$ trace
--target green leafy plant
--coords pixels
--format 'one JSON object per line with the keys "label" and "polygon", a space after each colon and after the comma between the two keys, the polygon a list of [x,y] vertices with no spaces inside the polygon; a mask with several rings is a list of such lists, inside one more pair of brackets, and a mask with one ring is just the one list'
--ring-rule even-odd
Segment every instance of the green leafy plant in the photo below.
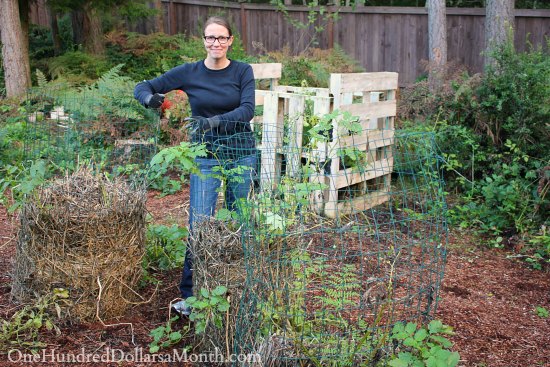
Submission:
{"label": "green leafy plant", "polygon": [[181,227],[175,224],[171,226],[159,225],[152,224],[148,226],[147,233],[147,243],[145,255],[143,259],[143,266],[148,272],[152,270],[157,271],[170,270],[182,266],[185,256],[186,249],[185,240],[189,233],[187,228]]}
{"label": "green leafy plant", "polygon": [[[332,268],[328,259],[321,257],[312,258],[309,252],[303,249],[294,249],[284,256],[284,262],[290,264],[291,271],[287,277],[286,283],[270,294],[267,300],[259,305],[261,323],[259,328],[265,337],[282,334],[289,338],[295,346],[297,355],[306,357],[314,366],[359,366],[363,361],[372,365],[380,359],[389,336],[388,327],[384,326],[384,316],[391,298],[392,282],[373,285],[381,294],[368,301],[377,302],[378,308],[374,320],[367,321],[362,319],[354,320],[349,319],[349,313],[364,297],[358,276],[356,265],[349,264],[337,269]],[[318,289],[312,297],[306,297],[307,289]],[[306,312],[309,308],[313,312]],[[330,328],[330,333],[325,332]]]}
{"label": "green leafy plant", "polygon": [[244,213],[244,217],[253,216],[258,225],[266,230],[266,234],[282,234],[290,227],[295,224],[300,214],[299,210],[301,207],[309,204],[309,195],[314,192],[325,189],[327,187],[324,183],[300,182],[299,180],[286,176],[282,180],[280,185],[275,193],[261,192],[257,195],[250,213]]}
{"label": "green leafy plant", "polygon": [[195,334],[201,334],[205,332],[207,327],[212,324],[216,328],[221,329],[223,326],[223,317],[230,307],[230,304],[227,298],[227,287],[221,285],[210,291],[205,288],[201,288],[199,295],[187,298],[186,302],[192,309],[189,319],[195,323]]}
{"label": "green leafy plant", "polygon": [[535,309],[536,315],[542,318],[548,318],[550,315],[549,311],[546,308],[541,306],[537,306]]}
{"label": "green leafy plant", "polygon": [[546,263],[550,265],[550,235],[546,232],[546,228],[547,227],[543,226],[540,234],[533,236],[529,241],[530,248],[533,252],[531,256],[527,256],[525,260],[535,269],[542,270],[542,264]]}
{"label": "green leafy plant", "polygon": [[6,320],[0,320],[0,351],[17,348],[22,348],[32,350],[37,350],[44,347],[48,344],[40,341],[40,334],[42,330],[52,331],[60,335],[60,329],[55,325],[52,311],[56,312],[58,318],[60,318],[62,313],[62,306],[67,305],[69,294],[67,290],[63,289],[54,289],[53,293],[42,297],[37,300],[35,304],[25,306],[14,314],[12,317]]}
{"label": "green leafy plant", "polygon": [[452,343],[444,336],[449,335],[453,335],[452,327],[443,324],[440,320],[432,320],[427,327],[418,327],[416,323],[396,323],[393,328],[391,335],[391,339],[397,343],[398,354],[388,363],[392,367],[452,367],[458,364],[460,357],[458,353],[447,350],[452,347]]}
{"label": "green leafy plant", "polygon": [[[203,143],[199,145],[182,141],[178,146],[171,147],[163,149],[152,158],[150,165],[150,169],[148,173],[148,178],[151,183],[151,188],[159,190],[165,195],[176,192],[181,189],[181,184],[185,179],[186,175],[192,172],[197,174],[198,170],[194,160],[197,157],[205,157],[207,154],[206,147]],[[175,180],[166,175],[173,170],[180,172],[180,176],[179,180]]]}
{"label": "green leafy plant", "polygon": [[18,165],[24,158],[24,143],[27,137],[28,132],[27,125],[25,121],[26,111],[25,107],[19,105],[19,101],[11,100],[0,100],[0,172],[6,165]]}
{"label": "green leafy plant", "polygon": [[0,171],[4,172],[4,177],[0,179],[0,202],[4,205],[11,203],[7,212],[12,213],[19,209],[24,203],[26,196],[32,193],[34,189],[43,184],[47,176],[46,162],[42,160],[37,160],[39,161],[32,162],[31,166],[27,168],[21,165],[14,166],[12,165],[8,165]]}
{"label": "green leafy plant", "polygon": [[96,79],[105,72],[109,70],[108,64],[104,58],[99,56],[90,54],[80,51],[70,51],[49,60],[48,65],[48,73],[53,79],[62,78],[77,84],[85,82],[90,82]]}
{"label": "green leafy plant", "polygon": [[[183,340],[183,338],[189,334],[190,326],[186,325],[180,330],[174,330],[173,327],[174,322],[178,320],[179,316],[175,316],[168,320],[165,325],[162,325],[152,330],[149,335],[154,339],[149,345],[149,353],[154,354],[165,348],[167,348],[178,343]],[[190,346],[183,349],[187,352],[192,348]]]}

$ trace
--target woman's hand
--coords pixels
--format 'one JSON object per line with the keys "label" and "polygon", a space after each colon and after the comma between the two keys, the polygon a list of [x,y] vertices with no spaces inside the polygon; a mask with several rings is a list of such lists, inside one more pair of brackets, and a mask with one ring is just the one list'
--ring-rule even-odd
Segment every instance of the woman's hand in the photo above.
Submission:
{"label": "woman's hand", "polygon": [[156,109],[161,107],[161,106],[164,101],[165,95],[163,94],[156,93],[153,95],[151,95],[146,99],[145,104],[146,104],[148,108],[152,108]]}
{"label": "woman's hand", "polygon": [[199,116],[190,117],[185,119],[186,123],[187,121],[186,127],[188,130],[190,135],[193,136],[198,133],[203,133],[208,131],[214,128],[219,126],[219,121],[216,117],[208,118],[203,117]]}

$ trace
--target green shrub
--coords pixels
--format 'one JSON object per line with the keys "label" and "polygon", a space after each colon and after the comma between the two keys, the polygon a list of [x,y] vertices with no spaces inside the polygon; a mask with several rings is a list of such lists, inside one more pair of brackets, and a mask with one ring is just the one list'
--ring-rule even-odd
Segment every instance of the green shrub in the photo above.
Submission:
{"label": "green shrub", "polygon": [[538,266],[550,258],[541,239],[535,235],[549,224],[550,196],[550,130],[547,125],[550,120],[550,67],[549,48],[518,53],[510,43],[492,52],[496,63],[481,74],[470,77],[452,65],[445,83],[439,91],[430,92],[426,82],[422,81],[403,91],[399,109],[401,118],[400,125],[407,129],[435,131],[437,143],[442,153],[448,186],[460,195],[450,211],[450,219],[460,226],[471,226],[497,239],[489,241],[492,245],[501,246],[505,245],[504,237],[516,235],[526,244],[524,248],[527,260]]}
{"label": "green shrub", "polygon": [[507,150],[491,156],[493,162],[490,166],[491,171],[477,185],[480,202],[478,213],[476,220],[482,230],[489,233],[499,234],[512,229],[520,233],[527,233],[534,230],[547,219],[539,209],[544,203],[545,198],[538,195],[536,190],[538,182],[538,176],[537,172],[540,168],[540,162],[534,162],[513,143],[509,139],[505,144]]}
{"label": "green shrub", "polygon": [[[188,37],[182,34],[172,35],[167,35],[163,33],[157,33],[146,35],[130,32],[113,31],[107,34],[107,58],[111,64],[125,63],[123,70],[125,74],[135,80],[151,79],[182,63],[197,61],[206,58],[206,53],[202,39],[197,37]],[[236,34],[235,39],[228,54],[230,58],[241,60],[247,58],[239,38]]]}
{"label": "green shrub", "polygon": [[348,56],[340,47],[336,46],[335,48],[328,50],[314,49],[310,49],[306,52],[299,55],[292,55],[287,47],[280,52],[271,52],[254,60],[247,60],[250,62],[277,62],[283,64],[282,76],[280,81],[280,85],[319,87],[327,88],[331,73],[340,73],[359,72],[364,71],[359,65],[357,61]]}
{"label": "green shrub", "polygon": [[[526,155],[550,161],[550,130],[548,126],[550,119],[550,56],[548,48],[545,52],[541,49],[520,53],[516,52],[512,42],[504,45],[492,53],[495,60],[495,65],[488,68],[477,91],[477,97],[479,101],[479,111],[473,126],[478,130],[484,132],[494,145],[501,148],[507,140],[512,140]],[[550,38],[548,43],[550,47]]]}
{"label": "green shrub", "polygon": [[47,61],[48,70],[47,71],[49,75],[52,79],[63,78],[74,84],[85,84],[97,79],[104,73],[110,69],[109,64],[105,58],[80,51],[71,51],[62,55],[51,58]]}
{"label": "green shrub", "polygon": [[180,35],[171,36],[161,33],[156,33],[148,35],[143,35],[130,32],[122,32],[114,31],[107,34],[107,57],[110,63],[115,64],[124,64],[123,72],[134,80],[152,79],[157,76],[175,66],[183,62],[182,57],[187,56],[182,50],[184,43],[183,37]]}
{"label": "green shrub", "polygon": [[48,27],[37,25],[31,24],[29,31],[29,56],[31,60],[35,60],[42,59],[54,56],[53,42],[50,29]]}

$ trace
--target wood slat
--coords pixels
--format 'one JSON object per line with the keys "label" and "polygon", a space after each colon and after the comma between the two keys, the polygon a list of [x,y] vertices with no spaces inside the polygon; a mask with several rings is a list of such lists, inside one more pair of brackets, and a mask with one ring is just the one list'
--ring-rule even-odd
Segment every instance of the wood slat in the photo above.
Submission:
{"label": "wood slat", "polygon": [[398,74],[393,72],[379,72],[377,73],[363,73],[341,74],[331,74],[330,85],[330,90],[332,94],[372,91],[378,91],[389,90],[398,88]]}
{"label": "wood slat", "polygon": [[289,98],[288,111],[288,116],[290,128],[289,141],[289,152],[287,156],[287,174],[291,177],[297,177],[297,176],[301,170],[301,157],[302,143],[303,121],[305,106],[305,96],[303,95],[296,94]]}
{"label": "wood slat", "polygon": [[324,88],[302,87],[298,87],[292,86],[280,85],[273,89],[276,91],[282,92],[293,93],[305,94],[320,97],[330,97],[330,94],[328,88]]}
{"label": "wood slat", "polygon": [[334,189],[339,189],[370,180],[374,178],[391,174],[394,162],[393,158],[389,158],[374,162],[369,166],[365,167],[361,172],[353,172],[358,169],[350,168],[336,172],[338,173],[331,174]]}
{"label": "wood slat", "polygon": [[357,116],[361,118],[365,118],[374,119],[385,117],[391,117],[396,116],[397,110],[397,105],[396,100],[391,100],[385,101],[371,103],[353,104],[341,105],[338,110],[350,112],[352,116]]}
{"label": "wood slat", "polygon": [[280,79],[282,74],[282,63],[262,63],[260,64],[250,64],[253,70],[255,80],[256,79],[274,79],[272,78]]}
{"label": "wood slat", "polygon": [[388,190],[381,190],[374,192],[370,193],[362,197],[355,198],[344,202],[339,202],[337,205],[337,211],[340,215],[354,212],[358,212],[367,210],[376,206],[380,205],[389,200],[390,195]]}
{"label": "wood slat", "polygon": [[283,130],[279,120],[278,108],[279,106],[277,94],[274,92],[267,92],[264,94],[265,108],[264,106],[261,162],[260,183],[262,190],[270,190],[275,188],[281,172],[281,160],[278,151],[282,141],[282,136]]}
{"label": "wood slat", "polygon": [[389,146],[394,144],[394,130],[385,130],[381,131],[373,130],[367,130],[369,131],[364,131],[365,135],[359,135],[339,137],[338,140],[339,146],[340,148],[351,147],[361,147],[366,145],[366,149],[375,149],[380,147]]}

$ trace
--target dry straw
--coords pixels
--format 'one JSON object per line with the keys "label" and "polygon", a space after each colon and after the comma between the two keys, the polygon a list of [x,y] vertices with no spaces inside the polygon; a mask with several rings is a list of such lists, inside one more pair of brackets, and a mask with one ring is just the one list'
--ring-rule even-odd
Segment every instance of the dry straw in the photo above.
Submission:
{"label": "dry straw", "polygon": [[29,198],[21,213],[16,258],[13,277],[12,296],[20,302],[27,302],[38,296],[52,292],[56,288],[68,289],[72,303],[68,311],[71,319],[82,320],[107,319],[122,316],[132,304],[143,301],[135,290],[141,275],[141,261],[144,254],[146,225],[146,190],[133,188],[121,180],[110,181],[106,177],[95,175],[88,169],[84,168],[70,176],[55,181]]}
{"label": "dry straw", "polygon": [[197,349],[205,351],[212,351],[218,349],[221,353],[232,354],[236,320],[239,309],[239,305],[246,281],[246,273],[241,235],[241,231],[235,223],[206,217],[194,223],[194,228],[192,232],[192,238],[189,244],[193,257],[193,286],[196,294],[200,294],[200,289],[204,288],[210,291],[221,285],[228,288],[227,295],[231,307],[223,317],[222,329],[211,323],[207,325],[205,333],[197,336],[198,342]]}

